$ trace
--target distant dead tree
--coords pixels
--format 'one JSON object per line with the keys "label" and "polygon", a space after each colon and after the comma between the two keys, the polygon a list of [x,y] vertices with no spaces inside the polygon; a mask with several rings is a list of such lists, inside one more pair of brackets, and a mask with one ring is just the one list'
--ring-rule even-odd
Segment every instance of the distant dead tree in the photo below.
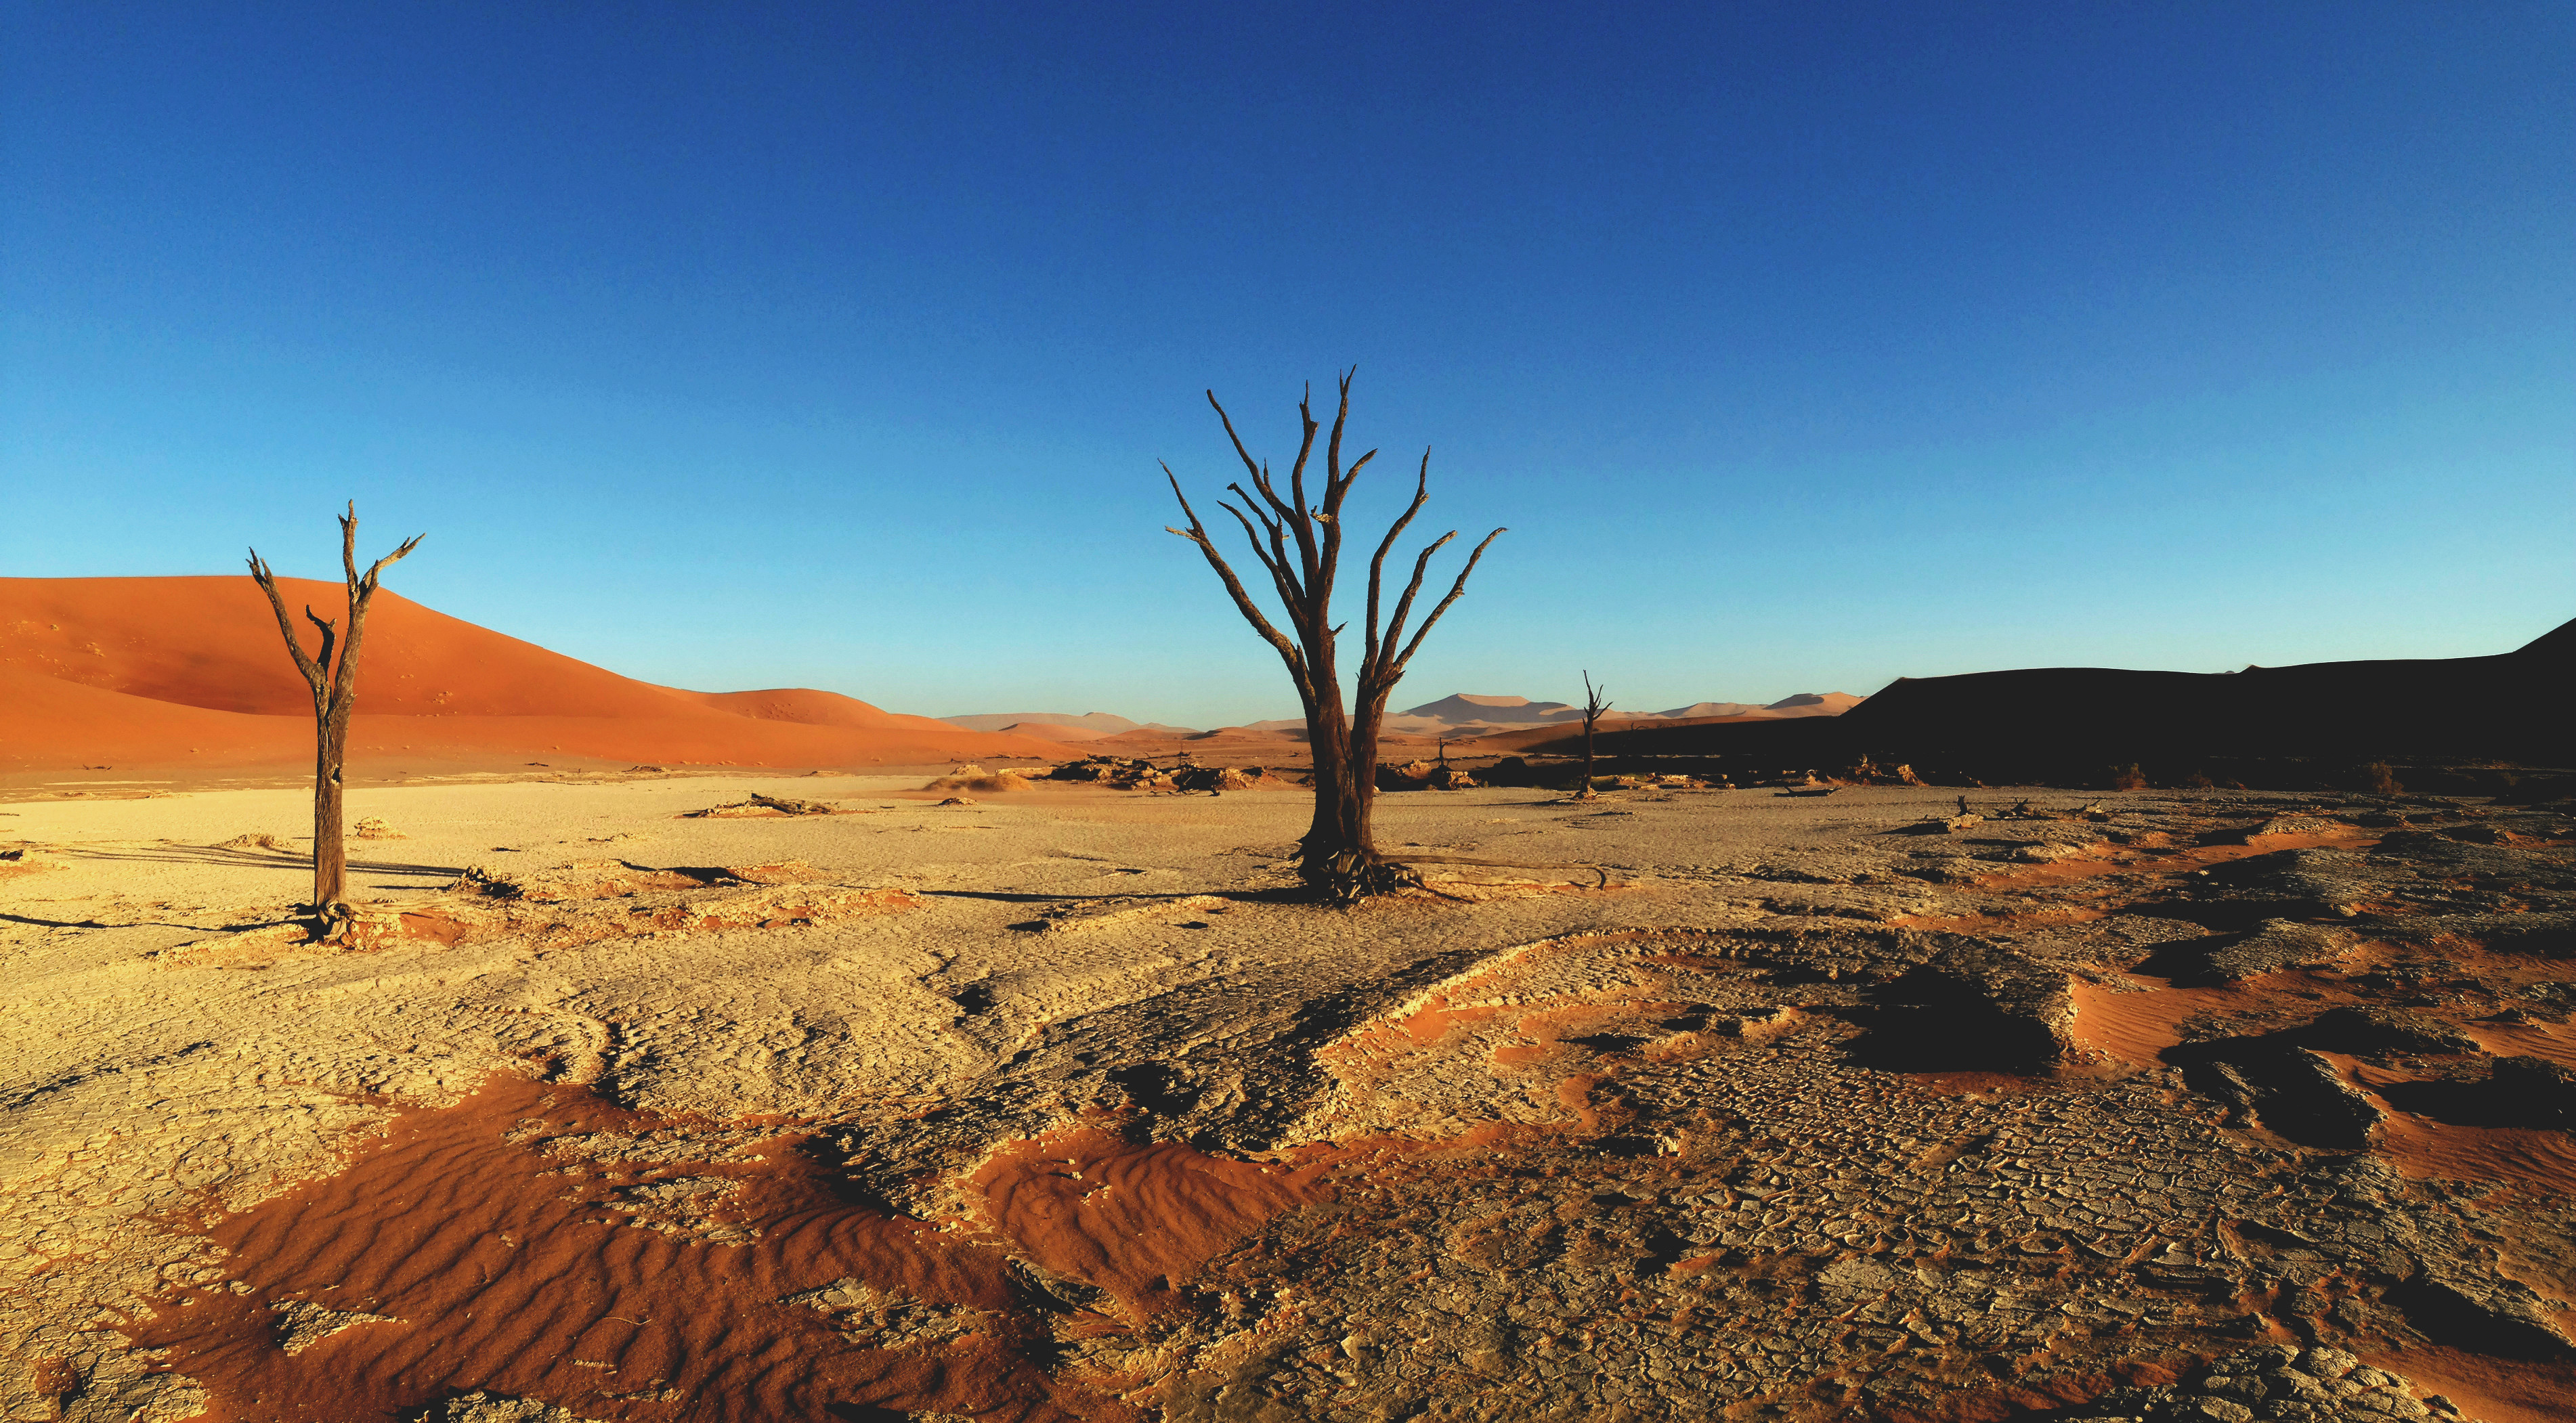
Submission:
{"label": "distant dead tree", "polygon": [[1446,595],[1405,641],[1406,627],[1432,555],[1457,536],[1453,529],[1420,551],[1409,581],[1382,628],[1379,619],[1383,564],[1399,537],[1427,502],[1428,450],[1422,458],[1414,499],[1385,535],[1370,562],[1363,657],[1354,681],[1352,709],[1346,710],[1336,655],[1337,634],[1347,625],[1332,622],[1330,605],[1344,540],[1342,509],[1346,496],[1375,449],[1344,467],[1340,461],[1352,372],[1339,376],[1340,401],[1327,445],[1322,500],[1309,505],[1304,478],[1319,427],[1306,396],[1299,403],[1303,434],[1285,498],[1275,488],[1267,465],[1250,456],[1212,390],[1207,393],[1259,498],[1236,482],[1227,486],[1238,502],[1220,503],[1241,525],[1284,608],[1290,631],[1284,633],[1268,619],[1218,549],[1165,463],[1164,470],[1190,526],[1166,530],[1196,543],[1246,620],[1280,654],[1300,695],[1313,757],[1315,805],[1310,829],[1300,843],[1300,878],[1320,896],[1341,904],[1421,882],[1417,871],[1377,850],[1371,824],[1380,731],[1388,698],[1429,631],[1461,595],[1481,556],[1503,529],[1496,529],[1476,547]]}
{"label": "distant dead tree", "polygon": [[1592,770],[1594,762],[1593,741],[1597,723],[1612,704],[1605,699],[1606,688],[1597,689],[1590,683],[1587,668],[1583,674],[1587,698],[1582,714],[1583,726],[1583,762],[1579,796],[1586,799],[1594,797]]}
{"label": "distant dead tree", "polygon": [[343,931],[355,914],[345,902],[345,859],[343,841],[344,758],[367,611],[383,570],[412,551],[425,535],[413,537],[360,574],[355,564],[354,543],[357,524],[353,501],[339,520],[342,536],[348,628],[343,642],[334,621],[317,616],[307,604],[303,615],[320,630],[320,656],[308,655],[277,588],[272,570],[252,548],[248,562],[251,573],[267,596],[290,655],[312,692],[317,728],[314,810],[314,874],[312,910],[317,920],[317,937],[331,938]]}

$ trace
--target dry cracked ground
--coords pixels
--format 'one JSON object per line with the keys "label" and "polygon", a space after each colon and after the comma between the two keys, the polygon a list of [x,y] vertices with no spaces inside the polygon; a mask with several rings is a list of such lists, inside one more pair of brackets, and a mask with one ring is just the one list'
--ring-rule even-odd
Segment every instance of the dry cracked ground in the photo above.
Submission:
{"label": "dry cracked ground", "polygon": [[0,819],[0,1402],[8,1419],[882,1420],[1909,1419],[2539,1419],[2576,1417],[2575,842],[2563,808],[2231,792],[1969,792],[1857,788],[1828,796],[1665,788],[1577,803],[1507,788],[1383,797],[1381,834],[1436,863],[1438,893],[1337,912],[1285,895],[1296,792],[1174,797],[1076,787],[942,805],[889,778],[798,781],[846,814],[685,817],[777,782],[655,778],[359,791],[351,808],[405,838],[362,841],[357,887],[372,903],[354,948],[318,949],[279,924],[299,890],[296,796],[274,790],[12,801]]}

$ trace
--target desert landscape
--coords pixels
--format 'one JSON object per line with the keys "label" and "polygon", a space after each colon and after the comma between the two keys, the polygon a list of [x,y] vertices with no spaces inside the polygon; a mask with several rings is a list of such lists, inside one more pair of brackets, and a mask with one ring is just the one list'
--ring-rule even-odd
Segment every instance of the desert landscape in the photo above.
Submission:
{"label": "desert landscape", "polygon": [[[1385,774],[1377,833],[1425,882],[1342,909],[1300,892],[1295,845],[1310,807],[1293,733],[1088,724],[1073,742],[894,715],[827,693],[672,693],[387,598],[348,802],[355,928],[321,944],[303,919],[311,725],[236,580],[203,580],[176,632],[126,611],[164,601],[148,581],[6,580],[9,785],[0,823],[0,939],[9,959],[1,1397],[12,1419],[2195,1419],[2560,1418],[2576,1388],[2575,819],[2545,773],[2502,795],[2299,789],[1924,786],[1883,771],[1761,772],[1763,750],[1617,758],[1589,798],[1532,735],[1564,721],[1515,697],[1448,698],[1504,724],[1489,736],[1388,737],[1527,784]],[[1667,735],[1761,734],[1765,719],[1732,706]]]}
{"label": "desert landscape", "polygon": [[2566,4],[1029,5],[251,4],[0,7],[0,1423],[2576,1423],[2576,266],[2576,25]]}

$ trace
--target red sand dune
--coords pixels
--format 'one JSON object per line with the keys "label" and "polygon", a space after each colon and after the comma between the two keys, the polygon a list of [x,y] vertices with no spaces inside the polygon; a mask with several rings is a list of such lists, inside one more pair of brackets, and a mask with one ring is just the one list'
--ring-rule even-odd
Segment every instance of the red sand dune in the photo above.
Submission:
{"label": "red sand dune", "polygon": [[[710,693],[660,688],[433,611],[385,590],[372,605],[359,675],[351,754],[359,774],[387,762],[518,764],[548,756],[665,764],[808,766],[924,763],[963,757],[1047,756],[1055,745],[1032,738],[971,732],[928,718],[894,714],[840,694],[803,689]],[[310,763],[312,701],[283,648],[265,599],[247,577],[0,579],[0,772],[57,770],[89,765],[243,768]],[[289,605],[339,619],[345,595],[336,583],[280,578]]]}

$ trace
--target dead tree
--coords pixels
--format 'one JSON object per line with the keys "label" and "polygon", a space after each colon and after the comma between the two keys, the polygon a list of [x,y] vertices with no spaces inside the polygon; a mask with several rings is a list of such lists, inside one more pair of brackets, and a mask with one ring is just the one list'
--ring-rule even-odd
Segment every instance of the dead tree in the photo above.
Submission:
{"label": "dead tree", "polygon": [[415,536],[359,574],[354,560],[356,521],[353,502],[338,520],[342,533],[348,628],[343,641],[334,620],[321,618],[307,605],[303,615],[320,630],[320,656],[308,655],[277,588],[271,568],[251,549],[248,568],[270,602],[289,653],[312,692],[317,728],[314,804],[314,877],[311,909],[317,920],[317,937],[330,939],[346,928],[354,914],[345,901],[345,858],[343,836],[344,758],[367,611],[383,570],[412,551],[425,535]]}
{"label": "dead tree", "polygon": [[1341,904],[1421,882],[1415,870],[1377,850],[1371,824],[1380,731],[1388,698],[1427,634],[1459,597],[1486,548],[1505,530],[1497,529],[1475,548],[1448,592],[1406,640],[1406,628],[1432,555],[1457,536],[1453,529],[1419,551],[1408,583],[1381,627],[1382,566],[1400,536],[1427,502],[1428,450],[1423,457],[1412,502],[1385,534],[1369,564],[1364,650],[1346,709],[1337,656],[1337,635],[1345,625],[1332,621],[1331,602],[1344,541],[1342,504],[1374,449],[1343,467],[1342,452],[1351,372],[1339,377],[1340,400],[1327,445],[1321,501],[1310,505],[1304,479],[1319,427],[1310,410],[1310,393],[1299,405],[1303,434],[1284,498],[1274,485],[1268,466],[1250,455],[1212,391],[1206,393],[1252,483],[1227,485],[1235,500],[1220,503],[1243,527],[1254,556],[1269,576],[1289,624],[1285,633],[1266,616],[1218,549],[1167,466],[1163,467],[1190,526],[1167,530],[1196,543],[1246,620],[1278,652],[1299,692],[1313,758],[1315,805],[1310,829],[1300,843],[1300,878],[1320,896]]}
{"label": "dead tree", "polygon": [[1587,697],[1582,716],[1583,726],[1583,763],[1579,797],[1586,799],[1594,797],[1592,768],[1594,763],[1593,742],[1596,725],[1612,704],[1603,698],[1607,688],[1597,689],[1590,683],[1587,668],[1583,674]]}

